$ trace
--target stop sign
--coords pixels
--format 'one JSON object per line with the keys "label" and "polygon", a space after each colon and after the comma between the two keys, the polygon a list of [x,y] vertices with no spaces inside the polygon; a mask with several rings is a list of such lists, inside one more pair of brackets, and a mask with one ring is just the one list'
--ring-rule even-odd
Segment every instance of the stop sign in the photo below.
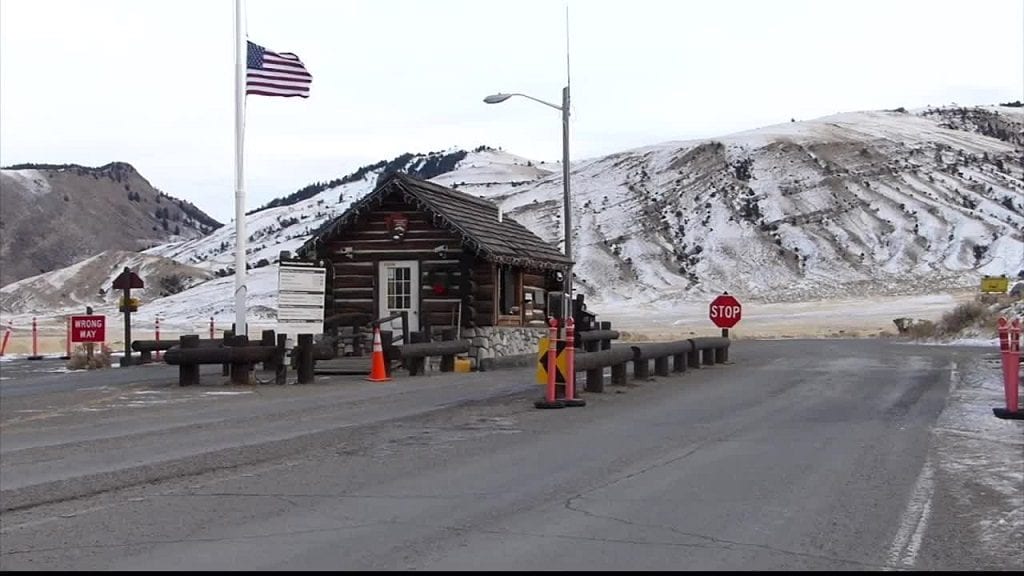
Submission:
{"label": "stop sign", "polygon": [[724,328],[730,328],[736,325],[741,319],[741,304],[733,296],[726,294],[722,294],[715,298],[711,303],[709,309],[709,316],[711,320],[717,327]]}

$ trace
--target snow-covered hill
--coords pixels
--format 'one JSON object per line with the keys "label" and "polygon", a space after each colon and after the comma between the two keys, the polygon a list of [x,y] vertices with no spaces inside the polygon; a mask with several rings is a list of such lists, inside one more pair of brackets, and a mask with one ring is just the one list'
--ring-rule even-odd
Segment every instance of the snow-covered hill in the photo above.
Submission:
{"label": "snow-covered hill", "polygon": [[[809,121],[788,123],[712,139],[665,143],[573,163],[571,177],[577,286],[595,307],[609,309],[625,302],[658,305],[697,299],[726,290],[749,301],[770,302],[932,293],[976,286],[981,274],[1017,275],[1024,267],[1024,178],[1021,137],[1024,132],[1024,110],[1010,106],[846,113]],[[555,245],[562,239],[562,172],[559,164],[545,164],[497,150],[480,148],[472,152],[458,151],[403,157],[401,169],[412,171],[426,164],[452,166],[432,180],[498,202],[509,215]],[[359,172],[296,203],[262,210],[247,216],[250,308],[254,318],[273,319],[276,296],[276,260],[281,250],[293,251],[315,230],[374,188],[385,166],[396,168],[394,161]],[[151,304],[146,313],[158,310],[199,321],[212,315],[229,322],[233,311],[234,226],[229,224],[202,238],[158,246],[145,252],[204,269],[220,277]],[[3,288],[4,301],[30,303],[8,295],[9,287]]]}
{"label": "snow-covered hill", "polygon": [[52,312],[83,313],[86,306],[116,312],[118,300],[123,292],[111,289],[113,282],[126,266],[137,273],[144,281],[146,287],[132,291],[132,297],[137,297],[145,305],[184,291],[214,277],[208,271],[165,258],[128,251],[108,250],[65,268],[18,281],[0,289],[0,310],[6,317],[21,313],[48,315]]}
{"label": "snow-covered hill", "polygon": [[[946,116],[937,113],[861,112],[773,126],[716,139],[662,144],[577,163],[572,170],[575,257],[580,285],[595,301],[680,299],[695,293],[728,292],[761,301],[803,300],[856,295],[908,294],[975,285],[982,274],[1015,274],[1024,269],[1024,170],[1020,146],[978,133],[942,127]],[[526,226],[553,242],[563,235],[560,212],[561,178],[556,175],[505,191],[492,190],[490,196]],[[1015,137],[1024,131],[1021,108],[997,108],[999,118],[1016,126]]]}

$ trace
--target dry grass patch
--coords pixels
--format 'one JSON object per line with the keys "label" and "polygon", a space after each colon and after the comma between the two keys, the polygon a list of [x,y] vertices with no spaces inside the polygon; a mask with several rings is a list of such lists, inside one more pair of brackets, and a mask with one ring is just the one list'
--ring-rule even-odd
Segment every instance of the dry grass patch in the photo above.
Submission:
{"label": "dry grass patch", "polygon": [[96,346],[91,356],[91,358],[85,345],[79,345],[74,350],[66,365],[68,369],[73,370],[110,368],[112,364],[111,357],[111,349],[106,346]]}

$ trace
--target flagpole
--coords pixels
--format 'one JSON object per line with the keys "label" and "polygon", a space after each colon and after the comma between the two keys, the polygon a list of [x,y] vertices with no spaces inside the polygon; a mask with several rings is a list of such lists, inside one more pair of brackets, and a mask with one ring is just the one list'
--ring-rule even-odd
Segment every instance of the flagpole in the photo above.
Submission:
{"label": "flagpole", "polygon": [[236,57],[235,84],[235,213],[236,235],[235,280],[235,335],[248,335],[246,320],[247,275],[246,244],[244,170],[244,133],[247,39],[243,29],[243,21],[241,0],[235,0],[235,53]]}

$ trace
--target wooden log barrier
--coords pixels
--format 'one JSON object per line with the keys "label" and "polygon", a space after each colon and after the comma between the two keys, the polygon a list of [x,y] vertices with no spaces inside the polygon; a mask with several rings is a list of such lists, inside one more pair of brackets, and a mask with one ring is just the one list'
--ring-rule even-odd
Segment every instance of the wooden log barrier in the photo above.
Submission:
{"label": "wooden log barrier", "polygon": [[[579,353],[575,355],[575,372],[585,372],[586,376],[585,390],[589,392],[602,393],[604,389],[604,370],[607,366],[612,368],[613,382],[615,377],[616,369],[621,369],[624,378],[626,362],[632,361],[633,355],[632,348],[624,346],[612,349]],[[593,340],[597,344],[600,340]]]}
{"label": "wooden log barrier", "polygon": [[[274,329],[262,330],[261,336],[260,345],[267,347],[276,347],[276,337]],[[263,370],[276,370],[276,353],[263,362]]]}
{"label": "wooden log barrier", "polygon": [[[426,358],[432,356],[442,356],[442,370],[446,365],[454,369],[454,355],[466,353],[470,350],[470,342],[466,340],[447,340],[449,341],[416,342],[399,347],[399,356],[411,375],[423,374]],[[446,356],[451,358],[450,362],[445,360]],[[410,334],[411,339],[416,337]]]}
{"label": "wooden log barrier", "polygon": [[279,355],[283,359],[284,351],[283,344],[276,346],[264,346],[260,345],[235,347],[202,345],[198,335],[182,335],[179,340],[179,344],[168,349],[164,355],[164,359],[169,365],[179,365],[179,382],[181,386],[197,385],[199,381],[199,366],[203,364],[220,364],[229,366],[232,381],[238,383],[248,383],[253,364],[266,361],[275,355]]}
{"label": "wooden log barrier", "polygon": [[[455,354],[445,354],[441,356],[440,371],[443,372],[454,372],[455,360]],[[454,341],[456,336],[456,332],[455,328],[445,328],[442,332],[442,341]]]}
{"label": "wooden log barrier", "polygon": [[276,352],[277,347],[266,347],[259,345],[254,345],[243,347],[219,346],[220,347],[198,345],[194,347],[183,348],[179,345],[169,349],[164,356],[167,363],[172,365],[193,364],[221,364],[246,363],[252,364],[266,361],[267,358]]}
{"label": "wooden log barrier", "polygon": [[[179,365],[179,386],[199,385],[199,364],[183,364]],[[198,348],[199,344],[199,335],[182,335],[179,340],[180,350],[188,350]],[[165,359],[169,364],[170,351],[165,355]]]}
{"label": "wooden log barrier", "polygon": [[[598,329],[604,331],[611,331],[611,322],[607,321],[602,321],[598,323]],[[611,343],[612,345],[611,339],[600,340],[600,346],[601,350],[609,350],[612,348]],[[617,335],[615,339],[619,338]]]}
{"label": "wooden log barrier", "polygon": [[314,355],[313,334],[298,334],[297,343],[293,354],[297,361],[297,380],[299,384],[306,384],[314,382]]}
{"label": "wooden log barrier", "polygon": [[685,372],[687,367],[687,356],[686,352],[680,352],[673,355],[673,372],[680,373]]}
{"label": "wooden log barrier", "polygon": [[[679,340],[681,341],[641,343],[631,345],[634,355],[634,377],[638,379],[650,377],[649,360],[655,360],[655,376],[669,376],[669,358],[672,357],[677,359],[687,353],[692,351],[693,345],[689,340]],[[678,362],[676,366],[678,372]]]}
{"label": "wooden log barrier", "polygon": [[696,348],[692,348],[687,354],[687,363],[689,368],[695,368],[699,369],[701,367],[700,358],[700,350]]}
{"label": "wooden log barrier", "polygon": [[[232,359],[230,366],[230,382],[233,384],[250,384],[250,374],[253,368],[253,362],[246,358],[240,356]],[[245,334],[234,337],[234,347],[244,348],[248,348],[248,338]]]}
{"label": "wooden log barrier", "polygon": [[286,385],[287,369],[287,364],[285,361],[287,338],[287,334],[277,334],[275,361],[275,383],[279,385]]}
{"label": "wooden log barrier", "polygon": [[[727,352],[722,352],[722,350],[727,350],[731,343],[731,339],[724,337],[702,337],[688,340],[692,343],[695,353],[699,349],[704,365],[712,365],[725,362],[727,357]],[[690,367],[700,367],[699,359],[691,358]]]}
{"label": "wooden log barrier", "polygon": [[[225,346],[232,346],[235,334],[233,329],[223,330],[222,344]],[[230,376],[230,364],[224,363],[222,366],[222,376]]]}
{"label": "wooden log barrier", "polygon": [[579,342],[583,344],[591,342],[597,342],[601,345],[603,345],[603,341],[609,341],[618,339],[620,336],[620,332],[613,330],[602,330],[593,330],[581,331],[579,334]]}

